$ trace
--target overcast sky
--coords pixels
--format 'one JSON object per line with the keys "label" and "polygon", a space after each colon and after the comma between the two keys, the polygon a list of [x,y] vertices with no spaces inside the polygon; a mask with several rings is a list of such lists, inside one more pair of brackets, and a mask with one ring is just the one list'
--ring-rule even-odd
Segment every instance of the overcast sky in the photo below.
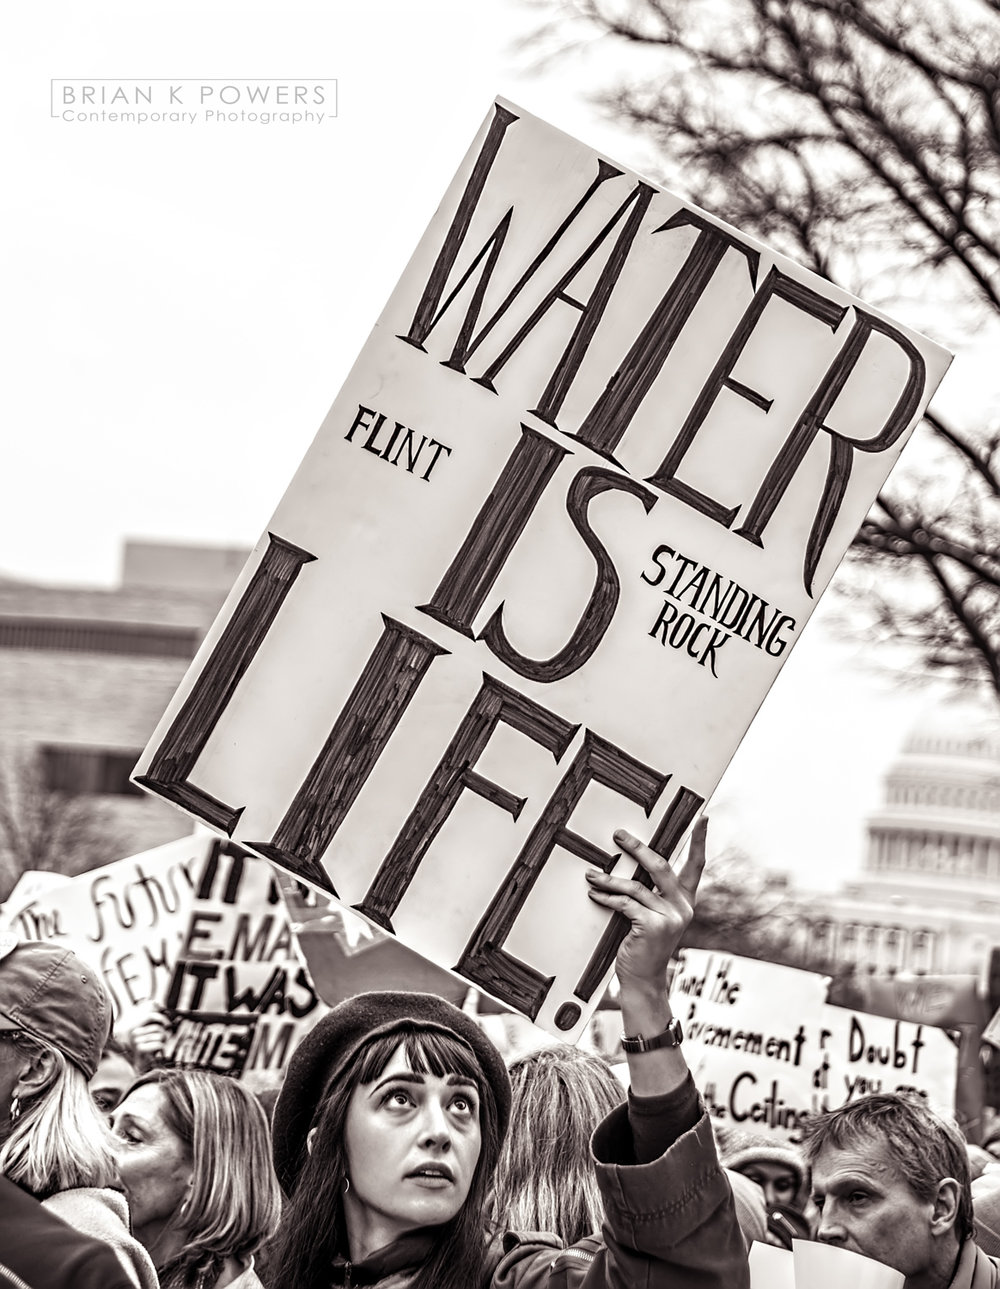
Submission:
{"label": "overcast sky", "polygon": [[[48,583],[115,584],[126,536],[251,546],[266,523],[497,92],[641,171],[645,149],[590,108],[585,92],[613,63],[607,45],[535,73],[516,42],[532,27],[531,10],[517,0],[406,0],[120,3],[39,0],[7,10],[0,95],[4,144],[4,382],[0,386],[6,455],[0,516],[0,573]],[[873,673],[867,649],[832,644],[818,613],[805,632],[727,773],[713,803],[710,850],[739,844],[763,864],[787,869],[809,884],[830,885],[856,870],[863,847],[864,817],[879,801],[881,776],[927,698],[895,691]],[[265,81],[337,82],[337,113],[312,103],[313,120],[292,123],[207,119],[193,87]],[[85,108],[65,82],[183,85],[178,101],[198,119],[130,124],[64,118]],[[947,379],[959,400],[967,383],[958,362]]]}

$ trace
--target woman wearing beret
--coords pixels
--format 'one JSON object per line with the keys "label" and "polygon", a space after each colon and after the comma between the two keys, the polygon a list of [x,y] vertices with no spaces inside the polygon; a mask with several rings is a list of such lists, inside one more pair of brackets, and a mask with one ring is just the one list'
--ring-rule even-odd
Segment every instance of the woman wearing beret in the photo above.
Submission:
{"label": "woman wearing beret", "polygon": [[593,868],[586,873],[592,900],[631,921],[616,962],[631,1084],[628,1100],[601,1123],[593,1138],[594,1165],[605,1209],[604,1235],[564,1250],[557,1236],[490,1233],[485,1218],[487,1200],[510,1110],[510,1085],[502,1057],[472,1019],[437,996],[392,992],[359,995],[333,1009],[302,1041],[291,1060],[272,1121],[275,1165],[288,1202],[262,1278],[269,1289],[351,1289],[361,1285],[387,1289],[555,1289],[564,1285],[587,1289],[745,1289],[749,1282],[746,1254],[728,1182],[718,1163],[712,1132],[684,1060],[665,990],[666,968],[692,913],[704,859],[704,828],[698,827],[687,863],[678,871],[627,833],[615,833],[615,843],[645,867],[655,888]]}

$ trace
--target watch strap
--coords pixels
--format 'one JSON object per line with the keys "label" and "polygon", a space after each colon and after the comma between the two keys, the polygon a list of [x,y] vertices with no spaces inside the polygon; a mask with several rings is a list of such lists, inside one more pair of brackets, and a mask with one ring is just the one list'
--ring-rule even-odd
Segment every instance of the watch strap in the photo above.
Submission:
{"label": "watch strap", "polygon": [[679,1046],[683,1040],[683,1031],[680,1021],[676,1018],[672,1018],[663,1032],[647,1039],[641,1034],[633,1036],[622,1035],[621,1044],[623,1051],[629,1054],[635,1054],[665,1048],[673,1048]]}

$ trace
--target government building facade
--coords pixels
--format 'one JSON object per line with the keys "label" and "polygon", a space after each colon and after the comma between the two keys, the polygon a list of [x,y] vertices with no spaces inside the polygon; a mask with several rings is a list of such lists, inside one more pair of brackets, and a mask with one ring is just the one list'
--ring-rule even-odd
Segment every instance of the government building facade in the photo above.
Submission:
{"label": "government building facade", "polygon": [[861,875],[835,894],[797,903],[792,934],[795,956],[804,966],[822,970],[856,969],[879,975],[902,973],[975,975],[985,983],[991,951],[1000,945],[1000,726],[985,700],[978,708],[966,702],[941,705],[918,722],[885,777],[882,806],[868,819],[866,852]]}
{"label": "government building facade", "polygon": [[[0,578],[0,901],[23,868],[50,867],[74,872],[82,805],[89,824],[87,866],[111,862],[189,834],[195,825],[186,815],[129,783],[129,776],[248,556],[249,550],[128,541],[123,550],[120,585],[106,589],[40,585]],[[71,816],[76,821],[74,834],[64,826]],[[63,866],[60,845],[67,850]]]}

